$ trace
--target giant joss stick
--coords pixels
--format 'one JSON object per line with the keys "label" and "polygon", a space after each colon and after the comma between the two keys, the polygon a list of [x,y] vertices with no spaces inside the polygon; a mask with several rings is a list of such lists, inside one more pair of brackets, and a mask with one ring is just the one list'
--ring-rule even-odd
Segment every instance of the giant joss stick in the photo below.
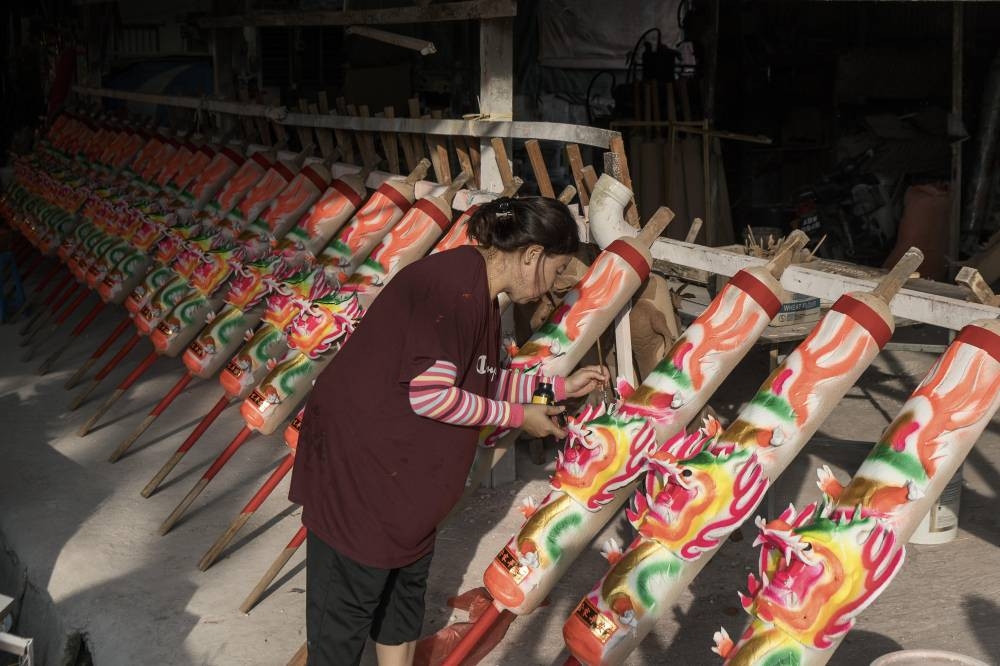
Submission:
{"label": "giant joss stick", "polygon": [[682,438],[653,455],[646,481],[626,514],[640,533],[624,552],[609,552],[610,570],[579,604],[563,627],[567,646],[576,659],[589,666],[621,663],[651,630],[658,617],[671,606],[734,530],[738,529],[758,505],[772,481],[786,468],[893,334],[893,320],[888,304],[923,258],[919,251],[912,248],[872,292],[843,295],[803,342],[775,370],[729,427],[722,431],[714,421],[691,436]]}
{"label": "giant joss stick", "polygon": [[[250,258],[258,258],[268,251],[269,243],[284,236],[327,187],[330,177],[323,165],[308,165],[293,176],[272,202],[261,206],[261,213],[254,208],[253,220],[245,226],[239,225],[236,239],[227,238],[227,234],[218,234],[200,243],[188,243],[188,251],[196,255],[186,271],[178,268],[133,317],[139,335],[151,336],[171,313],[176,313],[177,327],[203,318],[206,314],[222,304],[222,296],[213,301],[208,298],[231,274],[241,255]],[[154,350],[126,378],[80,429],[78,434],[83,437],[98,420],[160,355],[154,340]],[[277,163],[274,168],[287,178],[292,173]],[[168,327],[166,335],[177,332]],[[183,259],[177,264],[184,265]]]}
{"label": "giant joss stick", "polygon": [[288,334],[289,348],[297,345],[306,349],[305,353],[293,353],[290,358],[277,364],[240,406],[245,425],[161,526],[160,533],[167,533],[219,471],[254,431],[267,435],[274,431],[289,416],[311,387],[312,382],[329,363],[347,335],[351,333],[366,307],[398,270],[422,256],[433,242],[451,223],[451,200],[470,175],[463,174],[440,196],[430,196],[420,199],[376,247],[369,257],[347,281],[343,286],[344,295],[332,294],[321,307],[310,308],[300,326],[293,325]]}
{"label": "giant joss stick", "polygon": [[965,326],[914,391],[846,487],[840,485],[826,467],[820,472],[820,486],[825,496],[823,502],[811,504],[798,513],[791,506],[774,521],[757,520],[760,536],[759,578],[750,574],[748,595],[739,594],[743,606],[752,620],[735,645],[724,629],[716,634],[716,650],[731,665],[765,664],[780,659],[805,666],[825,665],[855,622],[856,617],[880,595],[903,564],[905,544],[934,504],[1000,406],[1000,320],[984,320]]}
{"label": "giant joss stick", "polygon": [[372,194],[347,225],[340,229],[321,254],[319,264],[315,269],[298,273],[293,283],[287,279],[268,296],[261,323],[242,345],[234,329],[228,329],[229,319],[214,322],[189,345],[182,358],[189,371],[197,377],[209,378],[221,369],[220,381],[224,392],[181,445],[145,486],[141,494],[148,498],[198,440],[232,400],[245,398],[270,370],[269,364],[282,360],[289,352],[285,330],[299,310],[336,288],[336,280],[329,281],[327,272],[343,275],[351,271],[401,218],[414,202],[414,184],[427,173],[430,163],[422,159],[409,177],[402,181],[386,181]]}
{"label": "giant joss stick", "polygon": [[[553,489],[540,504],[529,503],[526,509],[527,522],[489,565],[483,579],[493,599],[493,607],[476,622],[487,626],[508,611],[522,616],[535,610],[587,544],[624,503],[657,446],[674,438],[698,413],[721,382],[750,349],[779,309],[783,292],[778,279],[806,238],[797,233],[766,267],[745,269],[732,278],[701,316],[692,323],[645,380],[613,414],[590,408],[570,423],[571,435],[557,462],[557,470],[551,481]],[[471,631],[456,647],[445,663],[458,664],[475,648],[475,634]]]}

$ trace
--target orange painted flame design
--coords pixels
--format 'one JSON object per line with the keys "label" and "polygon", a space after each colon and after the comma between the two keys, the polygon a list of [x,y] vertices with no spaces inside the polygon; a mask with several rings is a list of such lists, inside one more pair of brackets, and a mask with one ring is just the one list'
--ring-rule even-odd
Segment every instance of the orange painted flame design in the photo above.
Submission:
{"label": "orange painted flame design", "polygon": [[219,205],[220,210],[226,212],[232,209],[236,204],[236,200],[253,186],[261,176],[259,165],[252,160],[248,160],[227,183],[223,188],[222,192],[215,197]]}
{"label": "orange painted flame design", "polygon": [[[841,315],[832,334],[827,336],[825,330],[833,320],[829,313],[825,319],[795,351],[800,359],[798,372],[790,377],[791,383],[786,392],[786,398],[794,411],[797,425],[805,423],[809,416],[808,402],[816,387],[827,379],[847,374],[859,361],[870,347],[877,344],[869,334],[858,335],[848,350],[844,351],[850,337],[862,327],[847,316]],[[781,372],[788,372],[782,365],[769,378],[767,383],[773,387],[776,382],[783,382]],[[780,395],[780,390],[772,391]]]}
{"label": "orange painted flame design", "polygon": [[588,315],[607,306],[615,293],[619,291],[627,273],[631,269],[618,263],[612,253],[606,251],[597,260],[575,289],[579,297],[574,303],[565,320],[567,336],[572,340],[577,339]]}
{"label": "orange painted flame design", "polygon": [[[696,344],[692,344],[686,335],[681,337],[670,353],[676,349],[681,351],[681,341],[692,345],[685,355],[692,359],[703,359],[709,357],[712,352],[728,352],[741,346],[751,334],[761,318],[765,316],[762,309],[750,295],[734,286],[727,284],[724,289],[736,292],[716,297],[699,319],[703,332],[701,338]],[[694,389],[698,390],[705,384],[705,376],[701,363],[695,362],[685,368],[682,361],[674,360],[677,367],[688,371]]]}
{"label": "orange painted flame design", "polygon": [[330,188],[328,195],[316,203],[306,218],[301,224],[311,238],[319,235],[318,227],[326,221],[340,216],[351,204],[348,198],[336,189]]}
{"label": "orange painted flame design", "polygon": [[350,250],[353,255],[358,249],[366,244],[370,237],[382,234],[395,213],[398,209],[391,199],[380,192],[376,190],[348,226],[340,239]]}
{"label": "orange painted flame design", "polygon": [[[928,476],[933,476],[937,469],[936,457],[939,448],[944,442],[942,435],[971,426],[978,421],[1000,391],[1000,374],[997,370],[995,361],[986,353],[973,354],[971,365],[965,366],[965,362],[959,363],[961,345],[951,345],[942,356],[937,364],[909,399],[924,398],[931,406],[931,419],[921,427],[917,453]],[[953,382],[951,391],[941,392],[941,387],[954,373],[964,380]]]}

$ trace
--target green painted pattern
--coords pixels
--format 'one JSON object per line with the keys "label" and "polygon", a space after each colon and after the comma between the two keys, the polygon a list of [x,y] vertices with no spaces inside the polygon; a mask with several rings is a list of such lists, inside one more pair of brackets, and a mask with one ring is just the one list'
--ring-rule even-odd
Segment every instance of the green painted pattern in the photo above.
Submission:
{"label": "green painted pattern", "polygon": [[207,303],[207,299],[202,294],[197,294],[178,304],[175,310],[177,313],[177,317],[182,323],[182,325],[189,325],[194,321],[198,313],[197,309],[202,307]]}
{"label": "green painted pattern", "polygon": [[280,372],[278,379],[278,385],[284,393],[286,397],[291,396],[295,391],[295,387],[292,381],[296,378],[309,373],[313,368],[314,362],[307,355],[300,354],[292,360],[289,367]]}
{"label": "green painted pattern", "polygon": [[565,329],[558,324],[548,322],[538,329],[538,330],[531,338],[531,340],[548,339],[552,339],[567,345],[572,341],[566,334]]}
{"label": "green painted pattern", "polygon": [[787,400],[770,392],[765,390],[757,393],[749,404],[763,408],[771,412],[780,419],[787,422],[794,422],[797,416],[795,411]]}
{"label": "green painted pattern", "polygon": [[172,282],[164,287],[157,301],[162,305],[164,310],[168,309],[176,305],[184,298],[190,288],[187,283],[179,278],[176,278],[176,283]]}
{"label": "green painted pattern", "polygon": [[883,462],[904,474],[908,479],[924,481],[928,479],[925,469],[917,457],[909,453],[896,451],[890,443],[880,441],[868,456],[868,460]]}
{"label": "green painted pattern", "polygon": [[664,550],[669,560],[657,560],[641,567],[636,576],[636,588],[641,602],[646,609],[653,609],[656,605],[656,598],[651,590],[651,585],[654,579],[661,577],[676,579],[680,573],[682,568],[681,561]]}
{"label": "green painted pattern", "polygon": [[559,538],[565,531],[577,528],[582,522],[582,516],[577,513],[572,513],[561,518],[554,523],[546,535],[544,543],[546,552],[551,561],[556,562],[561,558],[562,552],[562,548],[559,544]]}
{"label": "green painted pattern", "polygon": [[800,666],[802,662],[802,656],[800,648],[786,647],[768,654],[764,660],[760,662],[760,666]]}
{"label": "green painted pattern", "polygon": [[237,336],[246,326],[246,320],[245,313],[238,309],[234,308],[220,318],[216,331],[221,344],[226,346],[233,338],[233,332],[235,328]]}
{"label": "green painted pattern", "polygon": [[266,363],[270,358],[270,348],[282,339],[282,332],[273,326],[265,323],[264,325],[251,340],[247,351],[249,356],[261,364]]}
{"label": "green painted pattern", "polygon": [[660,375],[671,381],[678,386],[685,389],[689,389],[693,386],[690,377],[681,369],[676,366],[672,360],[667,360],[659,364],[663,367],[657,366],[651,374],[656,375]]}

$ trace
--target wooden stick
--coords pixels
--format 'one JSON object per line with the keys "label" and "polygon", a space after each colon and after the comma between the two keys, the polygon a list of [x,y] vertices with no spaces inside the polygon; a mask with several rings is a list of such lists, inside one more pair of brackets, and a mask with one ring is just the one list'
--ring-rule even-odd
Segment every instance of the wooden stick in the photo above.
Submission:
{"label": "wooden stick", "polygon": [[983,304],[1000,306],[1000,296],[995,295],[990,287],[985,281],[979,271],[974,268],[969,266],[964,266],[959,272],[955,279],[957,283],[967,288],[970,292],[969,297],[972,301]]}
{"label": "wooden stick", "polygon": [[[306,127],[296,126],[295,129],[301,145],[302,149],[315,144],[310,128]],[[298,107],[300,112],[304,113],[308,113],[308,101],[304,98],[298,98]]]}
{"label": "wooden stick", "polygon": [[598,177],[593,166],[587,165],[581,171],[585,186],[588,193],[593,193],[595,187],[598,180]]}
{"label": "wooden stick", "polygon": [[[414,156],[417,161],[425,156],[423,145],[423,137],[416,134],[410,134],[406,136],[410,142]],[[410,98],[408,101],[408,107],[409,117],[413,119],[418,119],[421,117],[419,100],[416,98]]]}
{"label": "wooden stick", "polygon": [[465,139],[472,164],[472,169],[474,180],[474,184],[477,189],[481,187],[481,158],[479,141],[473,137],[465,137]]}
{"label": "wooden stick", "polygon": [[[371,132],[359,132],[359,145],[361,146],[364,166],[375,169],[380,160],[375,148],[374,138]],[[353,105],[348,105],[348,113],[353,116],[355,115],[365,118],[370,117],[369,107],[365,105],[358,106],[356,110]]]}
{"label": "wooden stick", "polygon": [[582,171],[584,167],[582,157],[579,146],[571,143],[566,145],[565,149],[572,176],[574,180],[581,204],[585,206],[589,205],[589,192],[585,183]]}
{"label": "wooden stick", "polygon": [[911,246],[903,255],[889,273],[881,279],[871,293],[880,298],[885,302],[889,303],[924,260],[924,254],[917,248]]}
{"label": "wooden stick", "polygon": [[[382,134],[383,145],[387,154],[387,159],[391,173],[400,173],[399,148],[397,136],[396,132],[387,132]],[[386,106],[384,109],[384,116],[389,119],[394,119],[395,113],[393,106]],[[412,171],[409,161],[407,159],[407,168]]]}
{"label": "wooden stick", "polygon": [[[320,148],[320,152],[324,159],[332,161],[335,157],[335,147],[333,135],[329,129],[316,127],[314,129],[318,143]],[[310,115],[319,115],[319,107],[315,104],[308,104],[308,111]]]}
{"label": "wooden stick", "polygon": [[287,666],[305,666],[308,662],[308,650],[307,643],[303,643],[299,649],[288,663]]}
{"label": "wooden stick", "polygon": [[706,235],[707,244],[714,245],[717,237],[716,230],[714,226],[715,220],[711,190],[711,153],[710,149],[712,138],[708,133],[710,129],[709,120],[704,120],[703,125],[705,132],[702,137],[702,154],[704,211],[703,216],[707,230]]}
{"label": "wooden stick", "polygon": [[577,194],[577,189],[571,185],[567,185],[561,192],[557,198],[560,202],[566,205],[570,205],[569,204]]}
{"label": "wooden stick", "polygon": [[306,539],[306,530],[304,526],[299,528],[295,535],[271,565],[240,607],[241,612],[249,613],[288,561]]}
{"label": "wooden stick", "polygon": [[[351,137],[345,130],[334,129],[333,132],[338,149],[346,162],[356,164]],[[321,114],[331,114],[328,102],[327,96],[325,91],[321,91],[318,95],[318,106]]]}
{"label": "wooden stick", "polygon": [[[440,184],[451,184],[451,170],[449,154],[446,141],[439,135],[427,135],[427,141],[432,157],[432,163],[434,167],[436,181]],[[441,119],[442,115],[440,111],[432,111],[431,118],[437,119]]]}
{"label": "wooden stick", "polygon": [[[618,173],[612,171],[612,175],[632,191],[633,188],[632,181],[630,176],[623,142],[620,136],[612,138],[610,144],[611,152],[615,157],[613,164]],[[635,205],[634,197],[625,208],[625,219],[632,227],[639,228],[639,218],[638,211]]]}
{"label": "wooden stick", "polygon": [[491,142],[502,183],[505,188],[512,182],[514,177],[509,159],[507,155],[505,143],[502,138],[494,137]]}
{"label": "wooden stick", "polygon": [[699,232],[703,225],[703,219],[696,217],[693,221],[685,238],[685,243],[695,243]]}
{"label": "wooden stick", "polygon": [[474,179],[474,171],[471,158],[468,150],[468,146],[464,137],[454,137],[454,142],[455,150],[461,171],[470,174]]}
{"label": "wooden stick", "polygon": [[555,198],[555,193],[549,177],[543,156],[538,141],[532,138],[524,143],[534,175],[538,184],[540,195],[547,198]]}

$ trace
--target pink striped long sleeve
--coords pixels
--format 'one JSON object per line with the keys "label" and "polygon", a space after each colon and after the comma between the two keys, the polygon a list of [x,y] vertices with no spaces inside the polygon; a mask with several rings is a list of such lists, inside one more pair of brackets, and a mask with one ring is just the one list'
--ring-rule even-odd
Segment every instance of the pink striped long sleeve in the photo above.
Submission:
{"label": "pink striped long sleeve", "polygon": [[[412,379],[409,384],[409,401],[414,412],[418,415],[454,425],[473,426],[489,425],[516,428],[523,422],[524,412],[522,404],[478,396],[455,386],[457,379],[457,368],[452,362],[439,360],[422,373]],[[501,381],[502,373],[497,379],[494,395],[501,396],[505,390],[520,395],[523,388],[508,381]],[[529,390],[526,402],[530,402],[531,392]]]}

